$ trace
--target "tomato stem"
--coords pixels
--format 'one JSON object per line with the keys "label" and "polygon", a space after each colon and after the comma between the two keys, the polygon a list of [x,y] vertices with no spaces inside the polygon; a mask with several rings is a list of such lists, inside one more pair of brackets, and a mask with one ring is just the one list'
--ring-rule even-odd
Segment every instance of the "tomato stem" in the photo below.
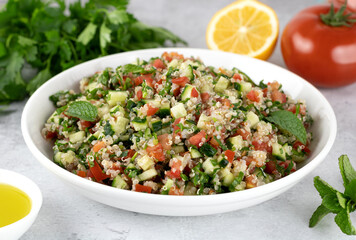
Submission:
{"label": "tomato stem", "polygon": [[330,10],[327,14],[320,14],[320,17],[324,24],[334,27],[338,27],[342,26],[351,27],[354,22],[355,24],[356,20],[356,19],[350,19],[350,17],[352,14],[353,13],[345,14],[344,13],[346,9],[347,1],[347,0],[344,3],[336,13],[335,11],[333,3],[331,3]]}

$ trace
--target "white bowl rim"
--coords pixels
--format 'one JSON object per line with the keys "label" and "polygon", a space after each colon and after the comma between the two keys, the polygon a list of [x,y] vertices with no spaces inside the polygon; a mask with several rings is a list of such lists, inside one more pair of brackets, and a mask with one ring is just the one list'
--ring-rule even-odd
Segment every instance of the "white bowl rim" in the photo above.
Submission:
{"label": "white bowl rim", "polygon": [[[31,201],[31,209],[29,213],[24,217],[10,224],[3,227],[0,227],[0,233],[3,232],[11,230],[18,229],[19,226],[28,222],[27,224],[32,224],[31,219],[32,218],[36,218],[37,213],[38,214],[43,202],[43,197],[40,189],[36,183],[34,182],[29,178],[19,173],[10,170],[4,169],[0,169],[0,175],[5,175],[6,179],[6,181],[0,181],[0,184],[6,184],[14,187],[19,189],[25,193],[27,194]],[[20,186],[14,186],[13,183],[13,179],[20,179],[28,185],[31,185],[31,191],[29,191]]]}
{"label": "white bowl rim", "polygon": [[30,113],[30,107],[33,100],[36,96],[43,94],[44,87],[50,84],[52,80],[59,78],[64,74],[73,69],[81,67],[84,64],[95,61],[99,61],[107,58],[124,57],[133,53],[138,55],[151,52],[159,54],[165,51],[192,51],[192,55],[195,54],[213,52],[219,52],[222,54],[234,56],[238,55],[242,59],[246,58],[251,61],[250,57],[239,55],[237,54],[198,48],[156,48],[152,49],[139,50],[114,54],[95,59],[82,63],[64,71],[53,77],[40,87],[30,98],[26,104],[22,114],[21,126],[24,139],[29,149],[39,162],[58,176],[65,179],[75,185],[82,186],[101,192],[111,192],[111,194],[120,195],[124,197],[134,198],[138,201],[150,201],[161,202],[169,200],[173,204],[179,206],[197,206],[202,204],[203,201],[205,205],[215,205],[217,202],[222,203],[228,203],[236,201],[246,200],[252,197],[258,197],[275,191],[294,184],[312,171],[323,161],[330,150],[335,140],[337,131],[337,124],[334,112],[330,104],[317,88],[299,76],[277,65],[257,59],[252,60],[259,61],[265,64],[279,68],[280,71],[285,71],[299,79],[315,91],[329,115],[330,119],[330,133],[326,144],[318,155],[311,161],[302,168],[287,176],[273,182],[254,188],[236,192],[211,195],[179,196],[175,196],[155,194],[147,194],[114,188],[106,185],[90,181],[80,177],[58,166],[39,151],[32,140],[26,125],[27,117]]}

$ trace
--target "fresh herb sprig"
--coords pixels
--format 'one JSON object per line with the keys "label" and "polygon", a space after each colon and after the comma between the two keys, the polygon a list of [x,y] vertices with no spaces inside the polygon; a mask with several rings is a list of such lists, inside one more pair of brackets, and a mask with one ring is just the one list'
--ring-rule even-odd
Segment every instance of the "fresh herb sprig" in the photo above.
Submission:
{"label": "fresh herb sprig", "polygon": [[[62,71],[85,61],[109,54],[138,49],[164,46],[168,41],[174,44],[180,43],[187,44],[181,39],[164,28],[149,26],[139,21],[131,14],[126,11],[128,0],[90,0],[83,6],[79,0],[67,6],[65,0],[9,0],[5,6],[0,12],[0,105],[22,99],[28,94],[32,94],[36,89],[54,75]],[[30,79],[24,79],[23,70],[26,64],[38,72]]]}
{"label": "fresh herb sprig", "polygon": [[320,195],[322,199],[322,204],[316,209],[311,218],[309,222],[309,227],[313,227],[325,216],[330,213],[336,214],[334,219],[337,225],[338,225],[342,232],[348,235],[356,235],[356,230],[352,223],[350,218],[350,214],[356,210],[356,171],[352,166],[347,155],[343,155],[339,157],[339,166],[345,189],[344,194],[336,190],[318,176],[314,178],[314,185]]}

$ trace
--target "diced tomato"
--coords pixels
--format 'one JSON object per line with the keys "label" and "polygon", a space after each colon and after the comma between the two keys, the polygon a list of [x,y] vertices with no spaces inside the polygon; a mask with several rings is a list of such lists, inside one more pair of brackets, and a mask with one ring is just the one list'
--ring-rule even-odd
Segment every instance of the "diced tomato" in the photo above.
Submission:
{"label": "diced tomato", "polygon": [[[299,113],[302,115],[305,115],[306,113],[306,109],[305,105],[300,105],[299,109]],[[291,105],[287,110],[295,114],[296,112],[296,105]]]}
{"label": "diced tomato", "polygon": [[167,53],[169,52],[164,52],[162,55],[163,58],[169,62],[173,60],[174,59],[184,59],[184,56],[180,54],[176,53],[178,52],[173,52]]}
{"label": "diced tomato", "polygon": [[180,189],[175,186],[172,186],[170,189],[168,194],[171,195],[183,195],[183,193]]}
{"label": "diced tomato", "polygon": [[96,143],[93,147],[93,151],[96,152],[100,151],[100,150],[106,146],[105,142],[104,141],[100,141]]}
{"label": "diced tomato", "polygon": [[147,147],[146,150],[148,152],[149,156],[153,157],[159,161],[164,161],[165,159],[165,158],[162,145],[163,144],[159,143],[158,144],[152,147]]}
{"label": "diced tomato", "polygon": [[299,148],[303,151],[308,154],[310,154],[310,150],[307,145],[305,145],[298,141],[297,141],[293,144],[293,148],[296,150]]}
{"label": "diced tomato", "polygon": [[212,144],[212,148],[213,147],[216,149],[220,148],[220,143],[219,145],[218,141],[213,137],[212,136],[209,142],[211,146]]}
{"label": "diced tomato", "polygon": [[141,101],[143,96],[142,90],[140,89],[139,89],[136,94],[138,95],[136,95],[138,100]]}
{"label": "diced tomato", "polygon": [[147,112],[147,116],[151,116],[155,114],[156,114],[156,112],[160,109],[155,107],[154,107],[149,104],[147,104],[148,108]]}
{"label": "diced tomato", "polygon": [[152,191],[152,187],[146,186],[140,184],[136,184],[135,186],[135,190],[136,192],[140,192],[151,193]]}
{"label": "diced tomato", "polygon": [[203,93],[201,94],[202,102],[205,103],[209,100],[210,96],[210,94],[206,92],[207,93]]}
{"label": "diced tomato", "polygon": [[266,167],[264,171],[269,174],[275,174],[277,170],[276,169],[276,162],[274,161],[269,161],[266,163]]}
{"label": "diced tomato", "polygon": [[246,177],[245,180],[246,184],[246,188],[248,189],[252,188],[257,187],[257,180],[255,176],[254,175],[250,175]]}
{"label": "diced tomato", "polygon": [[95,123],[87,121],[83,120],[80,120],[81,130],[85,130],[86,128],[90,127]]}
{"label": "diced tomato", "polygon": [[260,100],[259,96],[257,95],[259,95],[257,91],[253,90],[251,90],[251,91],[247,93],[246,97],[250,100],[254,102],[259,102]]}
{"label": "diced tomato", "polygon": [[142,84],[143,83],[143,79],[142,76],[138,76],[140,77],[136,77],[134,80],[135,87],[136,86],[138,86]]}
{"label": "diced tomato", "polygon": [[[287,169],[289,165],[291,162],[291,160],[287,160],[285,161],[279,161],[278,164],[280,166],[286,169]],[[291,170],[291,172],[295,172],[296,170],[296,166],[295,162],[293,162],[293,166]]]}
{"label": "diced tomato", "polygon": [[177,87],[179,88],[175,88],[173,91],[173,94],[175,97],[179,95],[180,93],[181,87]]}
{"label": "diced tomato", "polygon": [[165,134],[164,134],[157,136],[159,142],[162,146],[165,151],[166,149],[166,151],[171,149],[171,145],[169,143],[169,137],[168,139],[169,134],[167,133]]}
{"label": "diced tomato", "polygon": [[228,107],[232,106],[231,105],[231,103],[229,99],[222,99],[222,102],[223,106]]}
{"label": "diced tomato", "polygon": [[195,89],[197,88],[193,88],[191,93],[191,97],[197,98],[199,96],[199,92]]}
{"label": "diced tomato", "polygon": [[131,149],[127,150],[126,149],[127,155],[121,158],[121,160],[127,159],[128,158],[132,158],[136,152],[135,150]]}
{"label": "diced tomato", "polygon": [[90,171],[93,175],[94,177],[97,181],[101,181],[110,177],[110,176],[104,173],[103,173],[102,169],[98,163],[94,160],[94,166],[92,167],[90,167]]}
{"label": "diced tomato", "polygon": [[235,155],[235,152],[231,150],[226,150],[225,153],[225,155],[227,159],[231,164],[233,160]]}
{"label": "diced tomato", "polygon": [[172,79],[172,83],[174,83],[182,87],[184,87],[189,81],[190,80],[186,77],[185,76],[181,77]]}
{"label": "diced tomato", "polygon": [[173,123],[173,133],[175,134],[179,133],[180,135],[180,128],[176,125],[178,125],[181,119],[182,118],[177,118]]}
{"label": "diced tomato", "polygon": [[201,130],[203,131],[201,131],[195,135],[191,137],[188,139],[189,143],[198,147],[199,147],[199,145],[203,140],[204,139],[206,138],[206,134],[205,131]]}
{"label": "diced tomato", "polygon": [[234,79],[238,80],[242,80],[241,76],[239,75],[241,74],[235,73],[233,76]]}
{"label": "diced tomato", "polygon": [[144,74],[146,75],[139,76],[134,79],[135,86],[141,85],[145,79],[147,85],[151,87],[153,90],[154,88],[153,81],[152,77],[151,79],[152,74]]}
{"label": "diced tomato", "polygon": [[269,85],[271,87],[272,91],[274,90],[278,90],[280,86],[280,85],[277,81],[273,81],[271,84],[270,82],[266,85]]}
{"label": "diced tomato", "polygon": [[55,138],[57,135],[57,133],[55,132],[47,131],[46,136],[46,138],[47,140]]}
{"label": "diced tomato", "polygon": [[157,69],[165,69],[166,67],[161,59],[155,59],[153,63],[153,66]]}
{"label": "diced tomato", "polygon": [[263,92],[263,96],[266,97],[267,97],[268,89],[269,88],[265,88],[261,91]]}
{"label": "diced tomato", "polygon": [[286,95],[283,93],[277,90],[273,90],[271,94],[271,98],[273,102],[277,101],[281,103],[285,103],[286,101]]}
{"label": "diced tomato", "polygon": [[166,175],[171,178],[173,178],[180,179],[181,177],[181,169],[180,169],[182,165],[182,162],[179,160],[177,160],[172,162],[171,170],[166,172]]}
{"label": "diced tomato", "polygon": [[83,178],[85,178],[87,174],[86,175],[86,171],[77,171],[77,175]]}
{"label": "diced tomato", "polygon": [[253,142],[252,140],[252,145],[256,146],[255,147],[255,150],[264,151],[269,152],[267,153],[272,153],[272,146],[268,146],[270,145],[266,142],[265,142],[254,140]]}
{"label": "diced tomato", "polygon": [[238,135],[242,136],[243,139],[246,140],[250,137],[251,133],[248,131],[242,128],[241,128],[236,131],[236,135],[234,136]]}

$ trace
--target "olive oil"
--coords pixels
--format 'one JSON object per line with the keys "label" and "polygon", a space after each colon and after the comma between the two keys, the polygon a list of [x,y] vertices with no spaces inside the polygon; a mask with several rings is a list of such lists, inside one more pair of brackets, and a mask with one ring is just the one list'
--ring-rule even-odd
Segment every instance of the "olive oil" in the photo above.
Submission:
{"label": "olive oil", "polygon": [[28,195],[21,190],[13,186],[6,184],[0,183],[0,228],[13,223],[23,218],[30,212],[31,208],[31,200]]}

